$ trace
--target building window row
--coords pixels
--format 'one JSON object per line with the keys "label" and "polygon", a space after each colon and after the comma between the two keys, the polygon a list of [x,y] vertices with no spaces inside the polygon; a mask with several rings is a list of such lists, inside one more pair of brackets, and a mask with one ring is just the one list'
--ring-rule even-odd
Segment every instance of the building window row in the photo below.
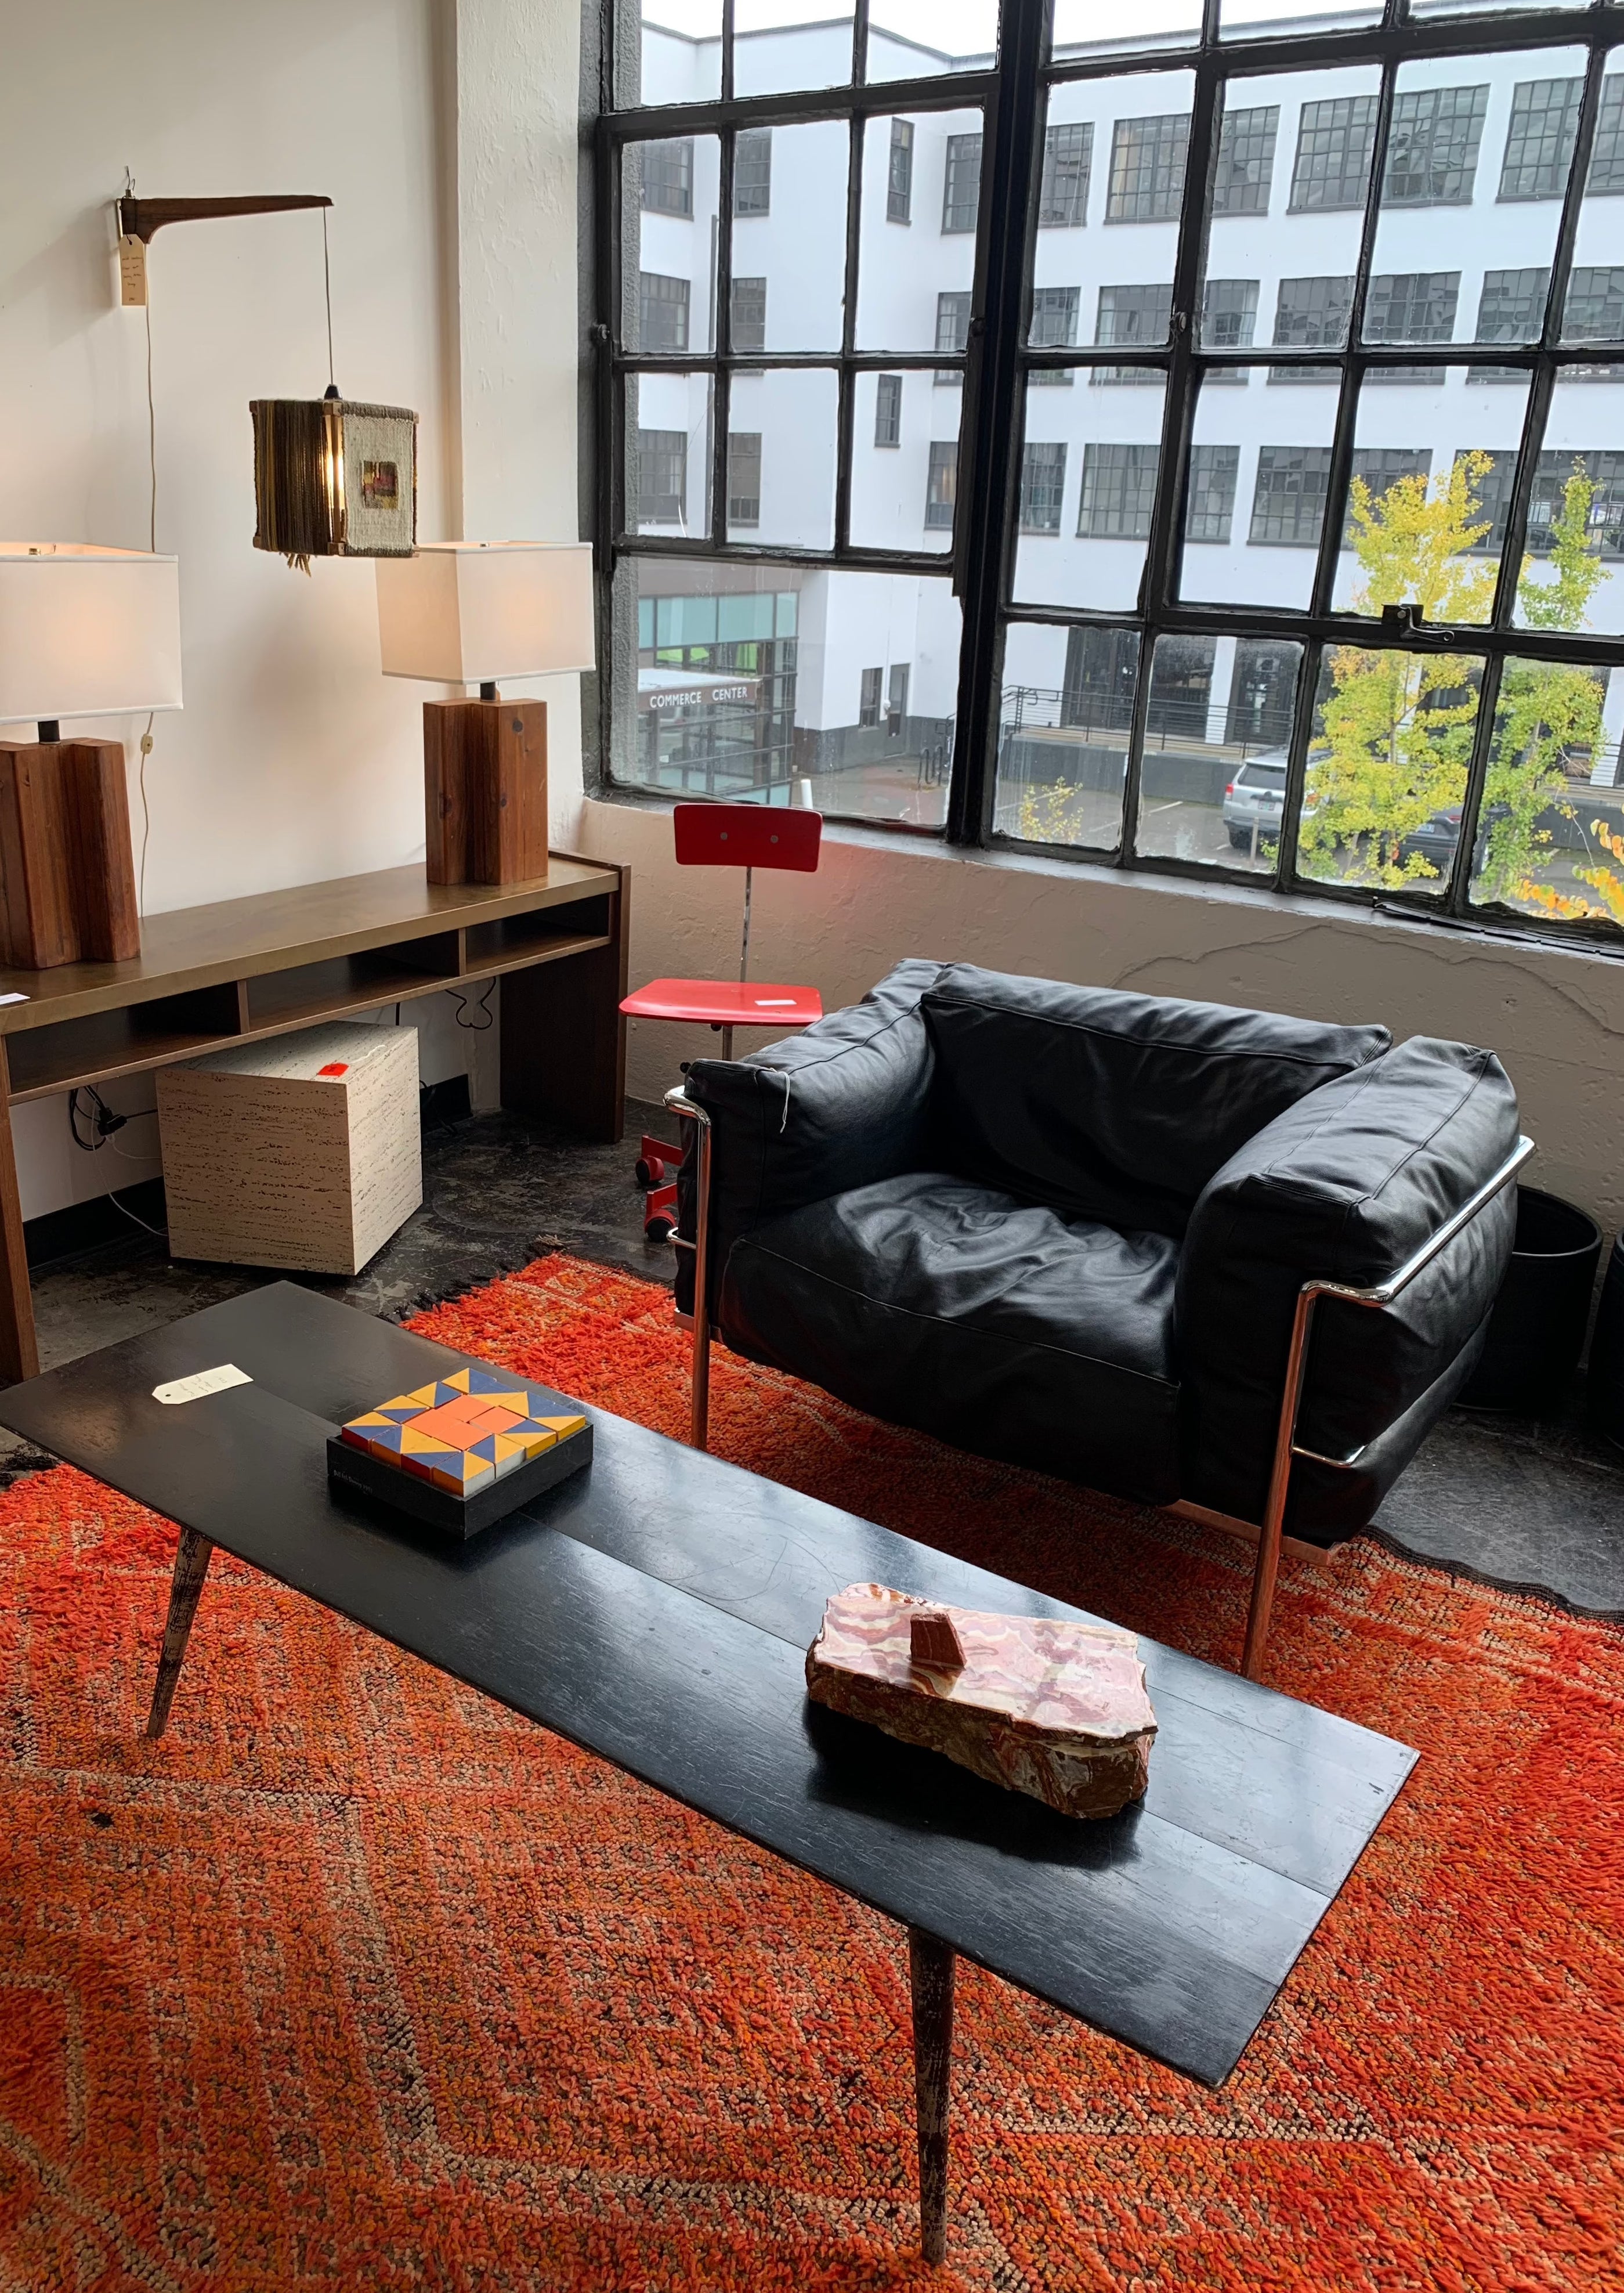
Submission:
{"label": "building window row", "polygon": [[[1259,451],[1247,540],[1254,546],[1318,547],[1327,507],[1331,458],[1329,446],[1263,446]],[[1076,532],[1082,539],[1144,540],[1149,537],[1159,467],[1159,443],[1086,445]],[[1527,531],[1527,547],[1536,555],[1547,554],[1568,481],[1580,465],[1594,488],[1588,519],[1593,540],[1604,559],[1624,559],[1624,450],[1570,450],[1543,452],[1539,458]],[[1224,545],[1232,539],[1240,450],[1238,445],[1197,444],[1191,449],[1185,536],[1189,542]],[[1038,537],[1060,535],[1068,450],[1064,442],[1029,442],[1023,450],[1020,506],[1021,531]],[[1350,473],[1378,500],[1401,479],[1428,476],[1432,457],[1428,449],[1356,449]],[[1479,485],[1479,520],[1487,529],[1474,546],[1482,554],[1498,554],[1502,545],[1516,456],[1494,454]],[[956,442],[933,443],[932,487],[936,485],[937,456],[945,466],[957,466]],[[951,524],[949,483],[948,516],[926,515],[926,524]],[[1351,538],[1352,506],[1345,515],[1344,544]]]}

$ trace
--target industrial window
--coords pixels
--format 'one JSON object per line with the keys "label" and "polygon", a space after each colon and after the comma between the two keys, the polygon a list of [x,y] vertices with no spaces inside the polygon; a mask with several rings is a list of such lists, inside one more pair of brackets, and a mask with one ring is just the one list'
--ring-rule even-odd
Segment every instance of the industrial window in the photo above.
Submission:
{"label": "industrial window", "polygon": [[907,224],[911,221],[911,204],[915,123],[894,117],[891,124],[887,186],[887,221]]}
{"label": "industrial window", "polygon": [[1569,482],[1575,475],[1586,481],[1592,490],[1586,520],[1588,541],[1604,561],[1624,559],[1624,450],[1585,449],[1540,453],[1531,498],[1527,530],[1527,547],[1539,555],[1550,553],[1555,540],[1554,529],[1563,512]]}
{"label": "industrial window", "polygon": [[771,212],[771,194],[772,140],[771,129],[741,132],[737,140],[734,162],[733,211],[736,217],[764,216]]}
{"label": "industrial window", "polygon": [[[1170,324],[1172,291],[1170,284],[1105,286],[1100,289],[1096,320],[1095,344],[1129,345],[1143,348],[1159,348],[1167,342]],[[1096,384],[1153,384],[1160,380],[1156,369],[1137,365],[1122,367],[1100,365],[1092,369],[1091,381]]]}
{"label": "industrial window", "polygon": [[1096,539],[1143,539],[1148,537],[1155,498],[1160,449],[1154,445],[1087,445],[1085,449],[1078,531],[1080,536]]}
{"label": "industrial window", "polygon": [[[1030,339],[1035,345],[1070,347],[1076,344],[1080,293],[1078,287],[1051,287],[1034,289]],[[1070,386],[1073,378],[1070,368],[1034,369],[1030,379],[1035,384]]]}
{"label": "industrial window", "polygon": [[1117,120],[1114,129],[1105,220],[1109,223],[1132,223],[1176,219],[1179,212],[1184,183],[1190,118],[1187,113]]}
{"label": "industrial window", "polygon": [[1565,187],[1572,153],[1582,86],[1578,77],[1524,81],[1515,86],[1499,190],[1500,201],[1560,199]]}
{"label": "industrial window", "polygon": [[[962,353],[966,348],[973,296],[967,292],[945,292],[938,295],[934,349],[941,353]],[[957,368],[936,370],[934,380],[939,386],[958,386],[963,381],[962,369]]]}
{"label": "industrial window", "polygon": [[979,134],[951,135],[947,140],[941,228],[943,234],[975,231],[978,218],[982,139]]}
{"label": "industrial window", "polygon": [[1051,126],[1046,132],[1038,217],[1038,228],[1078,227],[1086,223],[1090,179],[1094,128],[1090,122]]}
{"label": "industrial window", "polygon": [[[1251,280],[1208,280],[1203,289],[1201,331],[1202,347],[1232,349],[1250,345],[1254,341],[1260,282]],[[1246,380],[1245,370],[1238,367],[1213,369],[1212,381],[1241,385]]]}
{"label": "industrial window", "polygon": [[[1340,347],[1346,343],[1353,284],[1352,277],[1283,278],[1278,286],[1273,341],[1276,346],[1299,348],[1323,345]],[[1275,384],[1334,384],[1340,378],[1337,368],[1314,365],[1282,366],[1272,366],[1269,379]]]}
{"label": "industrial window", "polygon": [[927,529],[951,529],[954,523],[958,458],[958,441],[933,440],[930,444],[925,523]]}
{"label": "industrial window", "polygon": [[759,526],[761,507],[762,436],[760,433],[730,433],[728,443],[728,519],[731,526],[751,527]]}
{"label": "industrial window", "polygon": [[691,217],[693,212],[693,139],[683,138],[649,142],[642,150],[642,205],[644,210]]}
{"label": "industrial window", "polygon": [[687,279],[643,271],[641,275],[639,301],[640,347],[648,352],[685,352],[689,346],[690,282]]}
{"label": "industrial window", "polygon": [[1237,445],[1204,444],[1192,447],[1184,537],[1192,543],[1226,544],[1230,541],[1240,450]]}
{"label": "industrial window", "polygon": [[1395,94],[1382,195],[1385,207],[1470,203],[1490,90],[1486,85],[1470,86],[1408,90]]}
{"label": "industrial window", "polygon": [[1067,450],[1064,442],[1028,442],[1023,449],[1020,490],[1019,523],[1024,532],[1053,536],[1060,531]]}
{"label": "industrial window", "polygon": [[1522,344],[1538,341],[1543,326],[1550,275],[1548,267],[1539,266],[1509,270],[1485,271],[1480,297],[1475,338],[1480,343]]}
{"label": "industrial window", "polygon": [[765,350],[767,280],[765,277],[735,277],[731,283],[731,312],[733,349],[741,352]]}
{"label": "industrial window", "polygon": [[1373,150],[1378,98],[1361,94],[1308,101],[1302,108],[1290,199],[1291,211],[1335,211],[1364,206]]}
{"label": "industrial window", "polygon": [[[1563,308],[1562,338],[1565,342],[1613,341],[1624,335],[1624,267],[1575,267],[1571,272]],[[1612,372],[1611,369],[1579,370],[1590,375]]]}
{"label": "industrial window", "polygon": [[1224,111],[1214,173],[1211,212],[1216,215],[1267,214],[1280,115],[1278,105]]}
{"label": "industrial window", "polygon": [[683,431],[639,430],[637,440],[636,474],[637,515],[639,524],[681,523],[685,520],[687,434]]}
{"label": "industrial window", "polygon": [[1260,449],[1248,537],[1250,543],[1316,547],[1320,541],[1330,469],[1329,448],[1265,446]]}
{"label": "industrial window", "polygon": [[1588,196],[1624,192],[1624,75],[1612,75],[1604,81],[1586,188]]}
{"label": "industrial window", "polygon": [[[976,847],[1011,839],[1127,870],[1177,869],[1447,919],[1624,946],[1624,866],[1590,823],[1624,839],[1621,792],[1589,772],[1624,717],[1624,39],[1618,1],[1396,0],[1384,9],[1189,4],[1171,28],[1005,0],[993,51],[957,53],[950,10],[902,49],[869,8],[813,26],[723,8],[719,30],[674,33],[626,0],[591,0],[604,102],[595,117],[593,462],[602,658],[584,726],[594,786],[785,804],[809,777],[821,811]],[[1281,751],[1281,824],[1242,854],[1221,821],[1222,773],[1172,772],[1160,744]],[[1330,706],[1353,677],[1398,668],[1399,738],[1376,709]],[[1577,820],[1588,847],[1523,834],[1539,817]],[[1469,218],[1497,198],[1528,204],[1497,233]],[[1414,832],[1438,808],[1461,814],[1455,840]],[[1559,737],[1530,733],[1546,678]],[[928,225],[907,239],[918,172]]]}

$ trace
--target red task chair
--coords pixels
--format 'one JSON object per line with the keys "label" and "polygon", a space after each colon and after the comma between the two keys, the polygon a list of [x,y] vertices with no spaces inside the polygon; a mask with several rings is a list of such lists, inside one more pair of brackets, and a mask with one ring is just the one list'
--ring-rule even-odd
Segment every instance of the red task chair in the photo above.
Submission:
{"label": "red task chair", "polygon": [[[675,857],[680,866],[713,865],[743,867],[745,873],[740,963],[738,983],[661,977],[624,999],[619,1009],[629,1017],[707,1024],[722,1035],[722,1056],[731,1058],[734,1029],[742,1025],[788,1031],[822,1017],[821,996],[813,987],[747,981],[754,870],[760,868],[815,872],[819,863],[822,819],[819,813],[745,803],[687,803],[674,807]],[[676,1225],[675,1171],[683,1150],[644,1134],[637,1167],[638,1182],[649,1190],[645,1209],[645,1236],[657,1242],[668,1238]]]}

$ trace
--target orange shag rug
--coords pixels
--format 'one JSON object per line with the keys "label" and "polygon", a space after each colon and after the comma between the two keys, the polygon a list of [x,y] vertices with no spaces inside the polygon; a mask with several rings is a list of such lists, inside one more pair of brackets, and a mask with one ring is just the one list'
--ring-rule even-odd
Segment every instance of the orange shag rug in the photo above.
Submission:
{"label": "orange shag rug", "polygon": [[[574,2293],[1179,2289],[1469,2293],[1620,2286],[1624,1638],[1608,1627],[1400,1561],[1365,1539],[1284,1574],[1271,1649],[1277,1684],[1420,1747],[1422,1762],[1225,2090],[1208,2094],[972,1968],[962,1981],[951,2263],[938,2275],[917,2263],[905,1950],[891,1924],[220,1555],[202,1603],[169,1735],[155,1746],[140,1737],[174,1541],[161,1520],[61,1467],[0,1498],[0,1667],[6,1750],[0,1881],[0,2287],[4,2293]],[[1234,1660],[1248,1561],[1232,1540],[933,1446],[722,1353],[715,1366],[715,1448],[735,1461],[1216,1659]],[[660,1289],[557,1256],[417,1319],[423,1332],[676,1435],[685,1414],[684,1349]]]}

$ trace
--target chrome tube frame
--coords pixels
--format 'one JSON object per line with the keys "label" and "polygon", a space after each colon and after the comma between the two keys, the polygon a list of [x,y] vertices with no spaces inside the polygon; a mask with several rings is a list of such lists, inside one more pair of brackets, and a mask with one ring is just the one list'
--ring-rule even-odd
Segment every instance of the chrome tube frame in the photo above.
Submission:
{"label": "chrome tube frame", "polygon": [[698,1149],[696,1172],[697,1203],[696,1232],[693,1241],[679,1236],[674,1237],[676,1248],[692,1251],[694,1257],[694,1288],[692,1315],[678,1317],[691,1332],[691,1446],[701,1450],[707,1449],[708,1431],[710,1331],[707,1296],[712,1128],[708,1113],[679,1086],[664,1094],[667,1110],[696,1125]]}
{"label": "chrome tube frame", "polygon": [[1368,1443],[1342,1458],[1330,1458],[1298,1446],[1296,1437],[1314,1309],[1321,1297],[1376,1310],[1387,1306],[1448,1246],[1515,1178],[1534,1150],[1534,1141],[1522,1135],[1515,1148],[1493,1175],[1384,1283],[1362,1288],[1325,1280],[1312,1280],[1300,1287],[1295,1309],[1269,1488],[1260,1535],[1241,1668],[1246,1678],[1258,1678],[1266,1645],[1293,1462],[1297,1458],[1345,1471],[1357,1465]]}

